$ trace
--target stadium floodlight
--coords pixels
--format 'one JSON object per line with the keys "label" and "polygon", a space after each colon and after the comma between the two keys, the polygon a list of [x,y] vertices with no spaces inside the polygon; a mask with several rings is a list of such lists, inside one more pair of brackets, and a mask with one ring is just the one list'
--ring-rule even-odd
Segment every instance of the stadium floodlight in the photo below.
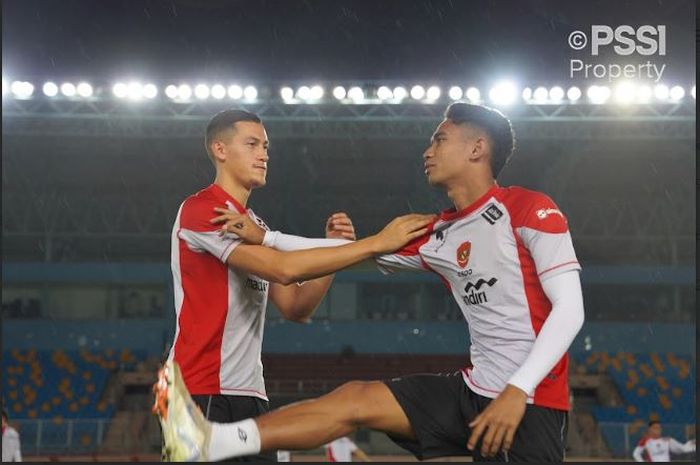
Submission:
{"label": "stadium floodlight", "polygon": [[395,100],[400,102],[408,96],[408,92],[405,87],[400,86],[398,86],[394,88],[393,92],[393,96]]}
{"label": "stadium floodlight", "polygon": [[565,94],[563,89],[559,86],[553,86],[549,91],[549,97],[550,101],[557,103],[561,102],[563,99]]}
{"label": "stadium floodlight", "polygon": [[83,98],[87,98],[91,97],[93,93],[93,89],[91,85],[88,83],[84,82],[80,82],[76,87],[77,94],[81,97]]}
{"label": "stadium floodlight", "polygon": [[663,84],[659,84],[654,87],[654,96],[659,100],[667,100],[669,96],[669,90],[667,86]]}
{"label": "stadium floodlight", "polygon": [[220,84],[216,84],[211,87],[211,96],[216,99],[218,100],[223,99],[226,95],[226,90],[224,86]]}
{"label": "stadium floodlight", "polygon": [[637,103],[647,103],[651,100],[653,93],[651,88],[647,85],[639,85],[636,90],[636,99]]}
{"label": "stadium floodlight", "polygon": [[609,99],[610,95],[610,89],[606,86],[600,86],[594,85],[589,87],[587,91],[587,95],[590,101],[595,104],[603,104]]}
{"label": "stadium floodlight", "polygon": [[533,91],[532,90],[530,87],[525,87],[522,92],[522,96],[523,100],[527,102],[531,100],[532,98]]}
{"label": "stadium floodlight", "polygon": [[514,84],[509,82],[499,82],[490,90],[489,94],[489,98],[495,103],[499,105],[508,105],[514,102],[517,94],[516,88]]}
{"label": "stadium floodlight", "polygon": [[533,93],[533,100],[537,103],[545,103],[547,100],[548,96],[548,92],[546,88],[539,86],[541,87],[537,87]]}
{"label": "stadium floodlight", "polygon": [[347,94],[345,88],[342,86],[336,86],[333,90],[333,95],[337,100],[341,100],[345,98]]}
{"label": "stadium floodlight", "polygon": [[297,90],[296,94],[297,98],[301,100],[306,101],[310,99],[311,91],[311,89],[307,86],[302,86],[297,89]]}
{"label": "stadium floodlight", "polygon": [[318,85],[314,85],[310,90],[310,99],[316,101],[321,100],[324,94],[324,90],[322,86]]}
{"label": "stadium floodlight", "polygon": [[140,82],[135,81],[128,83],[127,90],[127,98],[131,100],[137,101],[143,99],[143,86]]}
{"label": "stadium floodlight", "polygon": [[415,85],[411,88],[410,92],[410,96],[415,100],[420,100],[424,98],[425,94],[425,90],[422,86],[418,85]]}
{"label": "stadium floodlight", "polygon": [[427,89],[426,94],[426,99],[429,101],[434,101],[436,100],[440,97],[441,93],[441,89],[437,86],[432,86]]}
{"label": "stadium floodlight", "polygon": [[74,97],[76,94],[76,86],[73,84],[69,82],[64,82],[66,83],[61,84],[60,89],[62,94],[66,97]]}
{"label": "stadium floodlight", "polygon": [[168,98],[172,99],[176,99],[178,95],[178,90],[177,86],[170,84],[172,85],[168,85],[165,89],[165,94]]}
{"label": "stadium floodlight", "polygon": [[288,87],[284,86],[286,87],[281,88],[280,93],[281,98],[285,101],[289,101],[293,99],[294,97],[294,92],[292,88]]}
{"label": "stadium floodlight", "polygon": [[468,100],[474,103],[475,103],[479,101],[481,97],[479,89],[478,89],[474,87],[470,87],[466,92],[465,94]]}
{"label": "stadium floodlight", "polygon": [[385,86],[380,86],[377,91],[377,96],[380,100],[384,101],[389,100],[393,98],[393,93],[391,89],[389,87]]}
{"label": "stadium floodlight", "polygon": [[454,101],[461,99],[463,95],[463,91],[461,87],[457,86],[453,86],[449,88],[448,94],[449,98]]}
{"label": "stadium floodlight", "polygon": [[671,88],[669,92],[669,96],[672,101],[679,101],[684,97],[685,93],[685,91],[683,87],[679,86],[675,86]]}
{"label": "stadium floodlight", "polygon": [[210,90],[208,85],[204,84],[199,84],[195,86],[194,90],[194,94],[197,99],[203,100],[208,98],[210,94]]}
{"label": "stadium floodlight", "polygon": [[358,103],[364,100],[364,92],[361,87],[355,86],[351,88],[350,88],[347,94],[347,95],[354,103]]}
{"label": "stadium floodlight", "polygon": [[696,99],[696,88],[694,85],[691,90],[691,95],[693,99]]}
{"label": "stadium floodlight", "polygon": [[143,96],[148,99],[153,99],[157,96],[158,92],[158,90],[155,84],[151,83],[148,83],[143,86]]}
{"label": "stadium floodlight", "polygon": [[34,87],[31,83],[24,81],[14,81],[10,87],[11,92],[18,98],[23,99],[29,98],[33,93]]}
{"label": "stadium floodlight", "polygon": [[575,102],[579,100],[581,98],[582,94],[581,90],[577,87],[575,86],[571,86],[567,91],[567,97],[571,102]]}
{"label": "stadium floodlight", "polygon": [[249,85],[244,88],[243,93],[245,99],[251,101],[256,99],[258,95],[258,92],[255,86]]}
{"label": "stadium floodlight", "polygon": [[178,99],[183,100],[188,100],[191,98],[192,94],[192,90],[190,86],[186,84],[182,84],[178,87],[177,91],[177,95]]}
{"label": "stadium floodlight", "polygon": [[238,85],[230,85],[228,88],[228,94],[230,98],[236,100],[242,98],[243,94],[243,89]]}
{"label": "stadium floodlight", "polygon": [[636,91],[635,86],[631,83],[627,82],[623,82],[616,86],[615,93],[615,98],[618,103],[624,104],[628,104],[632,103],[635,97]]}
{"label": "stadium floodlight", "polygon": [[45,95],[49,97],[55,97],[58,93],[58,86],[53,82],[47,82],[43,84],[42,90],[44,94]]}
{"label": "stadium floodlight", "polygon": [[118,98],[124,98],[127,96],[128,92],[128,88],[126,84],[121,82],[118,82],[113,86],[112,91],[114,95]]}

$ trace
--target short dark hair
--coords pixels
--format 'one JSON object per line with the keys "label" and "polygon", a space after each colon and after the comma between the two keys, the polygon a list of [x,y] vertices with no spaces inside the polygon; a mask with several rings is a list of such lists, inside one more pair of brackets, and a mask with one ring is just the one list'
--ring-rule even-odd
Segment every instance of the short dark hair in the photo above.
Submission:
{"label": "short dark hair", "polygon": [[650,422],[649,420],[648,427],[650,427],[656,424],[660,424],[660,421],[656,420],[651,420]]}
{"label": "short dark hair", "polygon": [[262,124],[260,117],[254,113],[238,109],[230,109],[218,113],[210,120],[207,126],[205,136],[205,146],[209,157],[213,160],[213,155],[210,148],[210,145],[216,137],[220,135],[224,131],[233,128],[235,123],[243,121],[253,122]]}
{"label": "short dark hair", "polygon": [[7,410],[3,407],[2,410],[2,417],[7,421],[9,421],[9,418]]}
{"label": "short dark hair", "polygon": [[493,143],[493,152],[491,155],[491,164],[493,176],[497,177],[510,158],[514,150],[515,144],[514,133],[510,121],[499,111],[490,107],[462,102],[454,102],[448,106],[445,112],[444,117],[456,124],[467,124],[472,125],[486,132]]}

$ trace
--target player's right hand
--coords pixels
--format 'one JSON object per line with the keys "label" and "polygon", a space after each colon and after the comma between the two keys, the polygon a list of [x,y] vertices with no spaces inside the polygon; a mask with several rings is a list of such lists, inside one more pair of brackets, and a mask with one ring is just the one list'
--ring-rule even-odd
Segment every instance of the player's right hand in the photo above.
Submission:
{"label": "player's right hand", "polygon": [[221,236],[227,233],[232,233],[236,235],[247,244],[260,245],[264,240],[265,230],[258,225],[247,213],[241,214],[224,208],[214,207],[214,211],[220,214],[209,221],[215,224],[222,224],[222,228],[218,231]]}
{"label": "player's right hand", "polygon": [[375,236],[378,248],[377,253],[384,254],[394,252],[407,244],[412,240],[417,238],[427,233],[430,225],[437,219],[437,215],[431,214],[408,214],[394,219]]}

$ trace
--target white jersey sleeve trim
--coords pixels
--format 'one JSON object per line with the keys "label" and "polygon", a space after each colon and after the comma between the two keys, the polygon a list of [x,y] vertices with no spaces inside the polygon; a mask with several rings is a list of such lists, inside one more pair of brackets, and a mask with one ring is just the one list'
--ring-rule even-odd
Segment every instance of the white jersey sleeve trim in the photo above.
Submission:
{"label": "white jersey sleeve trim", "polygon": [[235,248],[243,242],[234,234],[227,234],[220,236],[218,232],[214,231],[201,232],[184,229],[180,229],[177,234],[180,239],[184,240],[190,250],[199,253],[208,252],[225,264],[228,257]]}
{"label": "white jersey sleeve trim", "polygon": [[523,364],[509,380],[508,383],[521,389],[529,395],[533,395],[535,389],[566,352],[583,324],[584,320],[584,311],[579,272],[568,272],[549,276],[540,282],[546,295],[552,304],[552,308],[538,335],[528,356]]}

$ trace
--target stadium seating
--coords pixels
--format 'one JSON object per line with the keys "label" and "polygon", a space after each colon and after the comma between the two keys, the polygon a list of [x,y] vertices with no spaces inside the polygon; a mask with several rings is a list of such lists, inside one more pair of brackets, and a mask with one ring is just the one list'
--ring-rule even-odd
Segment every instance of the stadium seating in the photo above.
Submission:
{"label": "stadium seating", "polygon": [[665,433],[684,440],[686,434],[683,425],[695,423],[695,376],[694,363],[687,357],[678,356],[672,353],[635,354],[622,352],[615,354],[598,352],[586,354],[578,354],[574,356],[575,361],[589,373],[607,373],[616,386],[624,403],[623,407],[596,406],[592,412],[608,445],[615,455],[622,456],[629,452],[624,450],[625,438],[625,429],[618,423],[631,423],[628,431],[630,444],[635,445],[644,432],[649,420],[659,420],[664,426]]}

